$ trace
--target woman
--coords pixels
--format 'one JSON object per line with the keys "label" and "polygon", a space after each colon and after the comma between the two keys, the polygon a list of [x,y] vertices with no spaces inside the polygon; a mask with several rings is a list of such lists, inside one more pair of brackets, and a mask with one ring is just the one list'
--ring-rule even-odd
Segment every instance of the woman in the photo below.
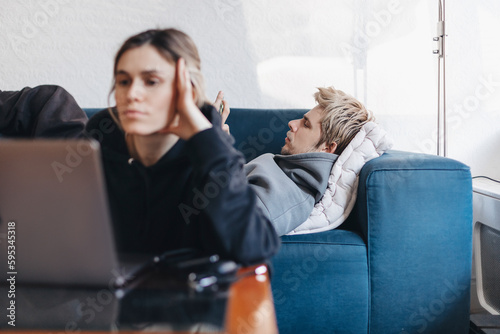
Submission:
{"label": "woman", "polygon": [[[158,253],[169,250],[188,247],[207,253],[216,253],[244,264],[260,262],[272,256],[278,249],[279,241],[271,224],[257,207],[255,194],[249,188],[243,170],[244,158],[232,146],[230,138],[221,128],[221,119],[216,110],[206,100],[198,52],[193,42],[186,34],[174,29],[146,31],[128,39],[117,53],[114,66],[114,91],[117,108],[101,111],[89,120],[86,131],[100,141],[111,211],[119,250],[125,252]],[[112,119],[119,126],[110,126]]]}

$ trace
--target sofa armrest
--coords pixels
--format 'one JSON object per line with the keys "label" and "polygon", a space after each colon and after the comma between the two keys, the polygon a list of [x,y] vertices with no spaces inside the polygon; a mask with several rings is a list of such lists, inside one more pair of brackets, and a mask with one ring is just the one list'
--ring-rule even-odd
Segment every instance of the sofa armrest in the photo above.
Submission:
{"label": "sofa armrest", "polygon": [[470,286],[472,241],[472,182],[469,168],[463,164],[454,160],[435,156],[405,152],[391,151],[367,163],[360,173],[357,202],[353,214],[367,245],[370,295],[370,333],[422,332],[429,333],[466,333],[469,321]]}

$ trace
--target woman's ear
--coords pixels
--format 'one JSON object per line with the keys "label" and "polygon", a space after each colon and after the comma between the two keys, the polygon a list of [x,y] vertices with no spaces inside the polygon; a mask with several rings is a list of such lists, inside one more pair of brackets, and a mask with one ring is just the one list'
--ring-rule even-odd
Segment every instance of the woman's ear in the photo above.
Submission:
{"label": "woman's ear", "polygon": [[192,81],[191,80],[192,90],[192,95],[193,99],[195,102],[195,104],[197,104],[197,100],[196,87]]}

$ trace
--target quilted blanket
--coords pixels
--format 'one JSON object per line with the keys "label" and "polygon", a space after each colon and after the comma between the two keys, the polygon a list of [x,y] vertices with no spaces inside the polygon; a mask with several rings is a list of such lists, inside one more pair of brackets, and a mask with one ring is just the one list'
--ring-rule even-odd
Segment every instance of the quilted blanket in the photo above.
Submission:
{"label": "quilted blanket", "polygon": [[350,213],[354,205],[356,199],[359,173],[366,162],[381,155],[387,150],[391,148],[393,142],[387,134],[380,126],[373,122],[367,122],[340,155],[332,168],[328,182],[328,186],[325,193],[321,199],[315,206],[308,219],[288,235],[299,234],[316,233],[336,228],[343,223]]}

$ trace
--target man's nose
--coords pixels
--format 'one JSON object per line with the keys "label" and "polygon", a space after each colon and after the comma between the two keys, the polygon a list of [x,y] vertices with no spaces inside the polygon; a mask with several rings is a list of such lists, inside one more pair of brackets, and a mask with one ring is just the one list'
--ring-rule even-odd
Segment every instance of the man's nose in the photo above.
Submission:
{"label": "man's nose", "polygon": [[289,121],[288,125],[290,129],[294,132],[297,130],[297,125],[299,120],[293,120]]}

